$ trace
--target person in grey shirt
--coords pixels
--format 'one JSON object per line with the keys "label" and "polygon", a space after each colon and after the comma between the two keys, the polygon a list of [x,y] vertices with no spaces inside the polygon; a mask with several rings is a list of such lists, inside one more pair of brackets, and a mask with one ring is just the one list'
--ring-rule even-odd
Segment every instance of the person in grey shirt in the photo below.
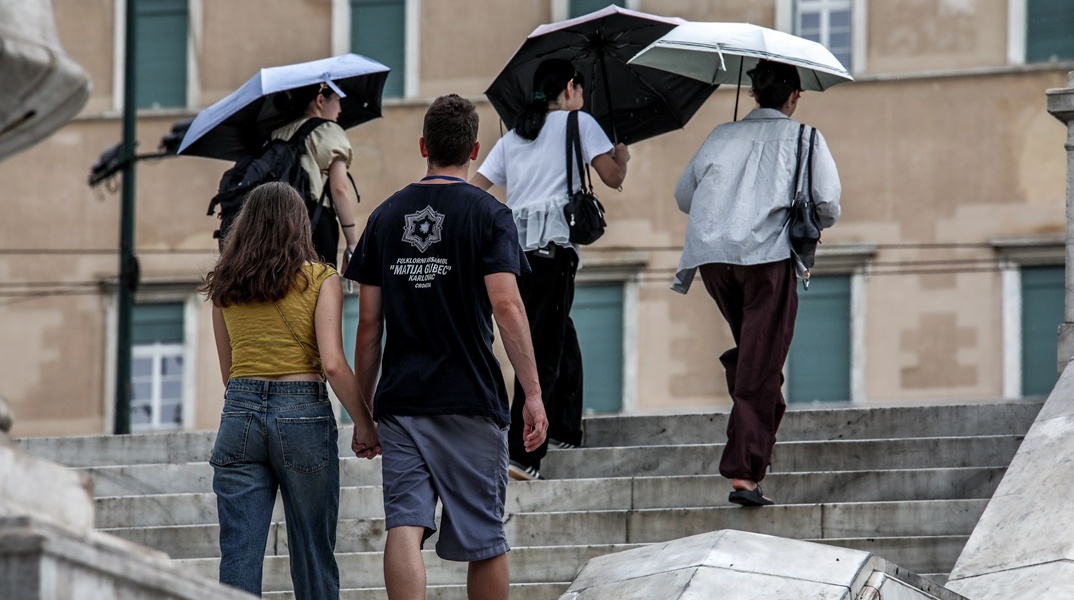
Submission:
{"label": "person in grey shirt", "polygon": [[[674,195],[680,210],[688,214],[686,238],[673,289],[685,294],[697,272],[730,327],[736,346],[720,356],[733,404],[727,431],[728,439],[720,464],[720,473],[731,480],[730,502],[750,507],[774,503],[758,487],[769,466],[777,431],[786,406],[781,390],[783,368],[791,342],[797,310],[796,265],[792,256],[788,228],[797,153],[807,154],[809,127],[800,138],[800,124],[791,119],[801,96],[801,81],[794,66],[763,60],[748,73],[753,83],[750,92],[759,106],[740,121],[719,125],[708,137],[678,179]],[[841,188],[836,166],[823,136],[818,131],[812,157],[814,174],[800,185],[810,185],[822,229],[832,226],[839,217]]]}

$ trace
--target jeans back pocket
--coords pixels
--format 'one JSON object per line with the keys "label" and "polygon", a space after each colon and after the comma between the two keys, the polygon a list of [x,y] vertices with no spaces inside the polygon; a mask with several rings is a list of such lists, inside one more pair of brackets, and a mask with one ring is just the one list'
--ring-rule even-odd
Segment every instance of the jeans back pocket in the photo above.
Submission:
{"label": "jeans back pocket", "polygon": [[214,466],[224,466],[246,460],[246,453],[247,441],[252,415],[247,412],[226,412],[222,414],[221,421],[210,459],[210,464]]}
{"label": "jeans back pocket", "polygon": [[285,468],[298,473],[312,473],[325,468],[334,454],[338,459],[338,449],[334,433],[336,429],[334,416],[277,418],[275,420],[279,435]]}

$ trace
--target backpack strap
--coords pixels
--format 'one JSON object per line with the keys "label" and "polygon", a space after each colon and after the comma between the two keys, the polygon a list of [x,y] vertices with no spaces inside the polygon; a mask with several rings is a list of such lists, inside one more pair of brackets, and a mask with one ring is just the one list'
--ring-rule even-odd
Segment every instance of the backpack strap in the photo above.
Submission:
{"label": "backpack strap", "polygon": [[813,166],[814,162],[814,150],[817,131],[815,127],[812,127],[810,135],[806,161],[807,161],[807,172],[806,181],[808,186],[806,190],[811,202],[812,200]]}
{"label": "backpack strap", "polygon": [[295,143],[304,142],[310,133],[322,124],[329,121],[326,119],[315,117],[311,117],[304,122],[289,139],[289,143]]}

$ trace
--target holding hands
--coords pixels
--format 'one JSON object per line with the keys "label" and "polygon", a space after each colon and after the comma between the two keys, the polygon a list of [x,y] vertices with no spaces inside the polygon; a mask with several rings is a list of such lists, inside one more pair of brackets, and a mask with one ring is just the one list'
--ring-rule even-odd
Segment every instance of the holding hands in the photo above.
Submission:
{"label": "holding hands", "polygon": [[353,429],[351,448],[358,458],[372,459],[381,454],[381,450],[375,424],[361,425],[356,423]]}

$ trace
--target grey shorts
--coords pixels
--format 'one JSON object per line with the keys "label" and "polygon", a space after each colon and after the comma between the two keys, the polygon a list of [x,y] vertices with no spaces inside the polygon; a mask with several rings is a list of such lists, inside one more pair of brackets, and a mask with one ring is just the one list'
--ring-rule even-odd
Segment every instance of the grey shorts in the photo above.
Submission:
{"label": "grey shorts", "polygon": [[436,552],[442,559],[467,562],[488,559],[509,551],[503,526],[508,466],[507,429],[484,417],[452,415],[405,416],[391,415],[379,419],[378,430],[382,451],[383,494],[387,529],[404,526],[425,527],[424,540],[438,530],[434,519],[437,499],[443,506]]}

